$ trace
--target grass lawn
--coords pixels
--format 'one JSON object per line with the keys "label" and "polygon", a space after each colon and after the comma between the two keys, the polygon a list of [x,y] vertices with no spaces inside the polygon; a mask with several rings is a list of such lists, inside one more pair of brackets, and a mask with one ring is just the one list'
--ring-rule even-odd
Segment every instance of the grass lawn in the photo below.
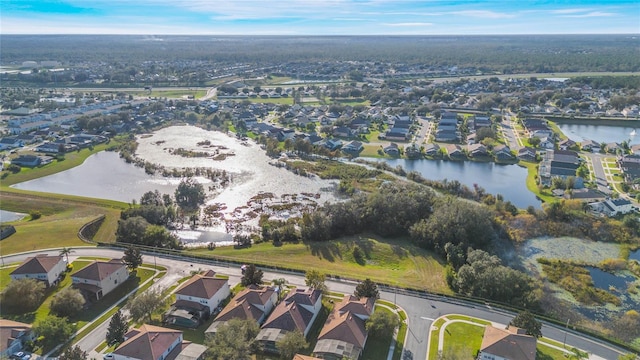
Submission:
{"label": "grass lawn", "polygon": [[[392,332],[379,337],[370,336],[367,340],[362,356],[363,359],[382,360],[386,360],[389,350],[393,336]],[[392,313],[392,311],[384,307],[376,307],[375,311],[380,311],[390,313]]]}
{"label": "grass lawn", "polygon": [[[450,293],[444,276],[444,264],[431,253],[415,246],[405,240],[397,239],[384,239],[362,236],[354,236],[332,241],[310,244],[285,244],[281,246],[274,246],[270,243],[260,243],[244,249],[235,249],[231,246],[225,247],[218,247],[212,251],[205,249],[186,251],[202,254],[209,254],[217,256],[251,263],[292,268],[304,271],[309,268],[322,269],[328,274],[359,279],[370,278],[374,281],[389,284],[397,284],[418,289],[425,289],[445,293]],[[367,260],[365,265],[359,265],[352,256],[353,249],[356,244],[364,251]]]}
{"label": "grass lawn", "polygon": [[0,293],[4,290],[11,280],[10,275],[11,272],[15,270],[15,268],[20,264],[13,264],[4,267],[0,269]]}
{"label": "grass lawn", "polygon": [[536,182],[537,173],[536,166],[539,164],[524,161],[520,161],[517,165],[527,168],[528,172],[528,177],[527,175],[526,183],[528,190],[532,192],[539,198],[544,202],[552,202],[556,199],[551,195],[547,193],[543,193],[539,191],[538,186]]}
{"label": "grass lawn", "polygon": [[445,329],[443,353],[443,357],[455,359],[474,359],[481,345],[484,332],[484,327],[465,323],[455,322],[447,325]]}
{"label": "grass lawn", "polygon": [[10,223],[16,227],[16,233],[3,240],[1,251],[2,255],[10,254],[38,249],[57,247],[88,246],[88,244],[79,239],[78,232],[82,226],[104,214],[106,218],[94,238],[97,241],[111,242],[115,240],[114,236],[121,209],[87,202],[78,202],[61,198],[54,196],[50,198],[37,195],[8,193],[2,192],[2,209],[25,213],[35,210],[42,212],[42,217],[36,220],[29,220],[29,218]]}
{"label": "grass lawn", "polygon": [[133,95],[141,96],[156,97],[161,98],[159,97],[186,99],[187,96],[195,96],[195,99],[197,99],[205,96],[207,92],[206,90],[199,89],[197,90],[153,90],[150,94],[147,91],[134,93]]}

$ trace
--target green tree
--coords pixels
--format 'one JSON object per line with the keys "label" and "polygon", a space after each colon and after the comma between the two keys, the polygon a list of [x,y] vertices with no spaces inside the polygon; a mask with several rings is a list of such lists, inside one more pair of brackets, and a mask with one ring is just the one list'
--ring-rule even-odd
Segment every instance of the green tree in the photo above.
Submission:
{"label": "green tree", "polygon": [[44,296],[45,286],[43,282],[33,279],[25,278],[23,279],[16,280],[9,282],[2,294],[2,304],[5,310],[24,313],[35,310],[40,304]]}
{"label": "green tree", "polygon": [[250,359],[251,355],[257,348],[255,338],[260,330],[258,324],[252,320],[243,320],[235,318],[230,320],[218,327],[216,333],[206,341],[208,349],[205,353],[205,359],[210,360],[246,360]]}
{"label": "green tree", "polygon": [[397,315],[389,311],[385,311],[381,310],[375,311],[366,322],[366,328],[370,335],[375,337],[379,337],[384,336],[393,332],[395,328],[401,324]]}
{"label": "green tree", "polygon": [[78,289],[67,287],[56,294],[53,298],[50,305],[50,309],[53,314],[62,317],[71,317],[72,315],[80,313],[85,303],[85,299]]}
{"label": "green tree", "polygon": [[77,346],[69,347],[62,353],[58,359],[61,360],[84,360],[88,359],[88,354],[84,351],[78,346],[76,345]]}
{"label": "green tree", "polygon": [[256,268],[255,264],[251,264],[245,267],[243,275],[241,279],[241,283],[243,286],[256,285],[261,285],[263,277],[263,271]]}
{"label": "green tree", "polygon": [[66,262],[69,263],[69,257],[68,257],[70,253],[76,252],[70,248],[64,247],[59,251],[60,256],[65,256],[66,258]]}
{"label": "green tree", "polygon": [[292,359],[294,355],[304,349],[308,344],[302,332],[295,330],[296,331],[287,332],[281,339],[276,342],[276,347],[279,351],[282,357],[286,359]]}
{"label": "green tree", "polygon": [[136,269],[143,263],[142,255],[139,249],[130,245],[124,252],[124,255],[122,259],[128,268],[132,271]]}
{"label": "green tree", "polygon": [[69,322],[66,318],[59,317],[52,315],[50,315],[35,323],[32,330],[41,338],[41,344],[45,352],[52,349],[59,344],[64,343],[71,338],[76,329],[74,325]]}
{"label": "green tree", "polygon": [[137,321],[140,320],[152,321],[152,314],[166,304],[161,291],[150,289],[138,295],[127,303],[127,307],[132,318]]}
{"label": "green tree", "polygon": [[107,331],[106,337],[106,341],[109,346],[122,343],[124,340],[124,336],[128,330],[128,324],[126,319],[119,309],[112,317],[109,324]]}
{"label": "green tree", "polygon": [[197,182],[192,178],[188,178],[182,180],[175,191],[174,197],[177,204],[181,208],[186,212],[192,212],[198,209],[200,205],[204,204],[206,196],[203,185]]}
{"label": "green tree", "polygon": [[542,337],[541,329],[542,325],[540,322],[535,319],[534,315],[530,312],[525,310],[519,313],[509,324],[510,326],[514,326],[525,330],[527,334],[538,338]]}
{"label": "green tree", "polygon": [[356,285],[355,290],[353,294],[359,298],[366,297],[375,299],[379,299],[379,292],[376,284],[368,278]]}
{"label": "green tree", "polygon": [[325,283],[326,275],[317,270],[308,270],[305,275],[305,282],[306,286],[319,290],[326,292],[328,289]]}
{"label": "green tree", "polygon": [[142,245],[164,248],[169,248],[176,249],[180,247],[178,241],[177,237],[162,226],[158,225],[149,225],[145,230],[142,241]]}

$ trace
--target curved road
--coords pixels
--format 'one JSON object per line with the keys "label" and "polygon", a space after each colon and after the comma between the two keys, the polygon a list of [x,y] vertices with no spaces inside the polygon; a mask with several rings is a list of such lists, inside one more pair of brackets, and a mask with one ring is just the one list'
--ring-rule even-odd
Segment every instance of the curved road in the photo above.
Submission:
{"label": "curved road", "polygon": [[[391,288],[381,287],[380,298],[395,303],[406,311],[409,332],[405,341],[405,353],[402,360],[421,360],[427,358],[427,340],[430,327],[434,319],[447,314],[461,314],[507,325],[516,314],[483,305],[448,299],[437,296],[425,296]],[[153,286],[165,288],[181,278],[189,275],[190,271],[206,267],[229,276],[229,281],[232,285],[240,282],[241,272],[239,267],[202,260],[186,259],[162,255],[154,256],[145,252],[144,262],[148,264],[156,263],[167,268],[167,274]],[[565,332],[565,328],[543,323],[542,334],[546,337],[562,343],[565,337],[568,348],[576,347],[592,354],[591,359],[616,359],[626,351],[573,331]],[[83,256],[120,258],[123,254],[121,250],[90,247],[75,248],[71,257]],[[289,284],[304,286],[304,276],[296,273],[274,272],[268,270],[264,272],[266,280],[285,278]],[[80,342],[84,350],[93,350],[104,338],[106,331],[106,325],[99,327]],[[58,248],[11,255],[2,257],[2,265],[20,262],[36,253],[59,254]],[[334,292],[353,293],[356,282],[328,280],[326,285]]]}

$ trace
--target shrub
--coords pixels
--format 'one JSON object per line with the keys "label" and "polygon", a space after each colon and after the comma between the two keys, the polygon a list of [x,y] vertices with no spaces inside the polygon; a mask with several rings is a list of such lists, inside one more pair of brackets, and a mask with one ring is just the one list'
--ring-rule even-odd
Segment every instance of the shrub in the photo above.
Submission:
{"label": "shrub", "polygon": [[34,210],[33,210],[29,212],[29,214],[31,218],[31,220],[36,220],[40,218],[41,218],[42,215],[40,211]]}

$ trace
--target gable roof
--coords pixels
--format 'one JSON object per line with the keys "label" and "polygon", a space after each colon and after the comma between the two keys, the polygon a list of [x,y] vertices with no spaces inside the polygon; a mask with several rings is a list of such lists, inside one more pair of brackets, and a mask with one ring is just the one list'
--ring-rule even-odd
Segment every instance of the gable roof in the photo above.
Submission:
{"label": "gable roof", "polygon": [[[119,355],[142,360],[157,360],[178,338],[182,336],[182,331],[154,326],[145,324],[140,327],[135,334],[120,345],[113,353]],[[181,346],[176,346],[176,349],[181,349]]]}
{"label": "gable roof", "polygon": [[293,331],[298,330],[303,334],[314,317],[314,313],[303,305],[311,306],[312,307],[321,295],[321,291],[311,289],[307,290],[297,289],[293,289],[289,294],[274,310],[263,325],[262,328],[272,328],[287,331]]}
{"label": "gable roof", "polygon": [[197,274],[180,286],[180,287],[175,293],[180,295],[189,296],[206,299],[211,299],[224,285],[228,283],[227,279],[214,278],[212,274],[208,273],[206,274]]}
{"label": "gable roof", "polygon": [[[346,295],[341,302],[337,304],[327,319],[318,337],[318,345],[314,351],[323,351],[334,352],[333,348],[337,346],[335,340],[342,344],[350,344],[359,349],[363,349],[367,338],[367,333],[365,325],[365,320],[359,316],[364,316],[368,317],[372,313],[375,301],[373,298],[358,298],[352,295]],[[328,340],[322,342],[320,340]]]}
{"label": "gable roof", "polygon": [[483,352],[509,359],[535,360],[536,354],[536,338],[528,335],[521,334],[518,328],[514,327],[510,327],[507,329],[501,329],[488,325],[485,329],[482,344],[480,350]]}
{"label": "gable roof", "polygon": [[346,295],[340,303],[336,304],[335,311],[344,312],[348,311],[360,315],[369,316],[372,314],[375,303],[375,299],[366,297],[359,298],[355,296],[351,295]]}
{"label": "gable roof", "polygon": [[235,296],[218,315],[215,320],[218,321],[227,321],[234,318],[247,319],[253,319],[257,321],[260,317],[264,315],[264,311],[256,306],[257,305],[264,306],[275,292],[275,289],[268,287],[259,287],[254,285],[250,285]]}
{"label": "gable roof", "polygon": [[31,325],[23,323],[5,319],[0,319],[0,352],[4,352],[19,335],[22,331],[28,331],[31,329]]}
{"label": "gable roof", "polygon": [[10,275],[27,274],[36,274],[47,273],[55,267],[59,262],[63,260],[62,256],[50,256],[45,254],[42,254],[27,258],[20,266],[10,273]]}
{"label": "gable roof", "polygon": [[106,278],[111,274],[119,270],[121,268],[126,266],[120,259],[112,259],[108,261],[101,261],[97,260],[83,268],[71,275],[73,277],[97,281],[100,281]]}

